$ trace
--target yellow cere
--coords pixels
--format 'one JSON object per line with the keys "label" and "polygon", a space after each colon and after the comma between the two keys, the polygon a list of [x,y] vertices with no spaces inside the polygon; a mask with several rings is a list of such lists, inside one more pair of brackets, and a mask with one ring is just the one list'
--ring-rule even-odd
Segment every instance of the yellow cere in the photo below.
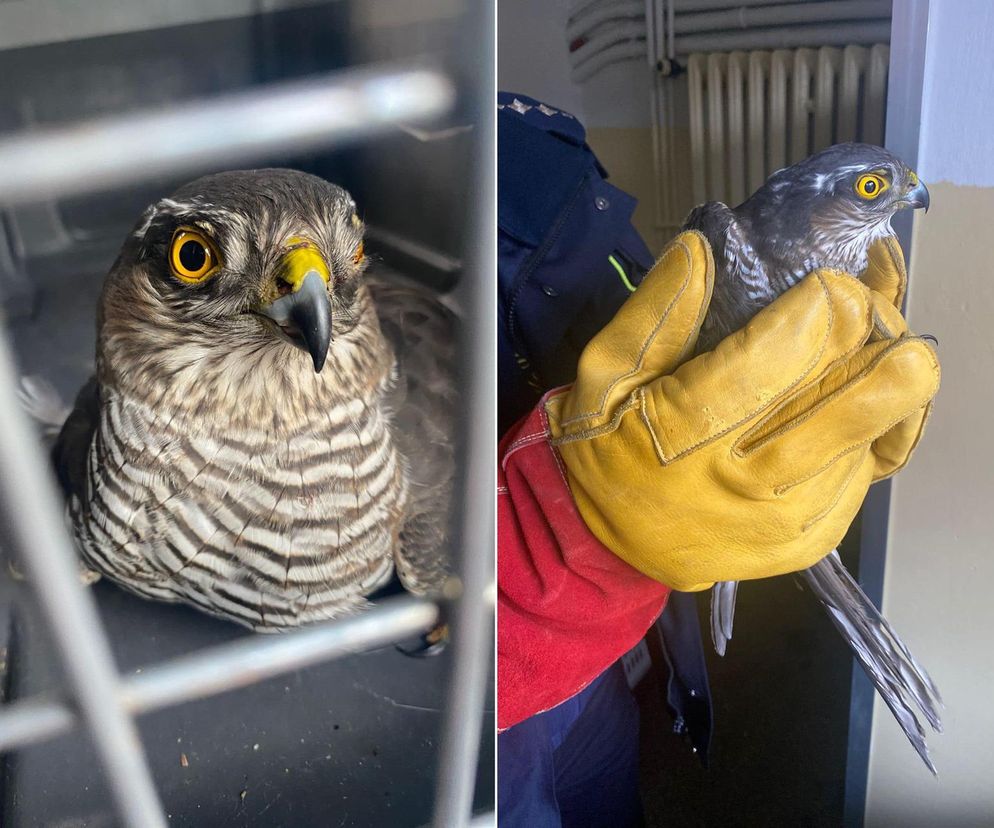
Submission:
{"label": "yellow cere", "polygon": [[282,264],[281,278],[293,287],[294,291],[298,290],[306,275],[313,270],[319,273],[326,283],[330,280],[330,271],[326,262],[314,243],[309,240],[298,237],[293,237],[288,240],[289,249],[284,256]]}
{"label": "yellow cere", "polygon": [[909,180],[912,186],[918,186],[919,180],[917,174],[913,171],[909,171]]}

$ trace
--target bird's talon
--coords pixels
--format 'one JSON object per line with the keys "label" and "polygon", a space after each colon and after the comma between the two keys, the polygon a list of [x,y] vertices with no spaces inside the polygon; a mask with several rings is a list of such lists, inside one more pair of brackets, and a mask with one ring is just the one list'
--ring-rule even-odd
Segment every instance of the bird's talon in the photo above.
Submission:
{"label": "bird's talon", "polygon": [[448,623],[444,622],[435,626],[420,637],[418,645],[410,647],[398,644],[397,649],[404,654],[411,657],[422,658],[438,655],[447,647],[449,640],[449,628]]}

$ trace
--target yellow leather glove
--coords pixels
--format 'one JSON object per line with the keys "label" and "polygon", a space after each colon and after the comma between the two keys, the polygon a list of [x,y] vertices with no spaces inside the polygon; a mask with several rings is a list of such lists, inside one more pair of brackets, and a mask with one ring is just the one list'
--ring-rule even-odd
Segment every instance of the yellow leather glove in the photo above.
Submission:
{"label": "yellow leather glove", "polygon": [[905,283],[903,259],[895,242],[874,247],[865,285],[851,275],[825,270],[812,273],[713,350],[684,363],[693,349],[713,289],[714,265],[709,245],[698,232],[679,235],[610,323],[588,344],[581,357],[574,386],[546,400],[553,442],[563,459],[576,505],[590,530],[612,551],[640,571],[678,590],[705,590],[715,582],[767,577],[810,567],[840,542],[872,482],[900,469],[917,443],[939,384],[938,360],[927,342],[909,333],[899,310]]}

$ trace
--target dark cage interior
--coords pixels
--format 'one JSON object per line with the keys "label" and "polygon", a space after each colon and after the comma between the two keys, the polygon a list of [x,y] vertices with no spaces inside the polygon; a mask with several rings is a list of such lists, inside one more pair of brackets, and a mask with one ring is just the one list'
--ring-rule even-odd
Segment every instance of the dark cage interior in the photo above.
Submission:
{"label": "dark cage interior", "polygon": [[[0,289],[19,372],[46,378],[69,401],[93,368],[95,307],[103,279],[123,239],[145,206],[197,175],[226,168],[285,166],[316,173],[350,190],[368,227],[367,254],[446,292],[463,306],[488,282],[461,262],[474,260],[474,162],[485,143],[469,125],[491,104],[481,91],[493,85],[485,56],[466,53],[482,25],[474,3],[332,2],[211,3],[209,12],[193,2],[112,12],[117,3],[90,3],[46,27],[39,20],[6,27],[4,14],[23,4],[0,4],[0,137],[227,94],[369,64],[409,62],[436,67],[455,81],[456,105],[441,120],[404,126],[336,148],[274,149],[233,164],[213,164],[160,175],[135,174],[133,185],[96,188],[79,195],[59,196],[40,186],[36,197],[0,206]],[[327,660],[216,695],[159,709],[136,720],[153,778],[171,825],[422,825],[432,821],[446,706],[457,646],[431,658],[410,658],[390,642],[370,651]],[[77,726],[71,733],[3,754],[3,826],[119,824],[106,776],[87,730]],[[124,678],[137,678],[156,663],[251,636],[242,629],[182,606],[146,602],[103,581],[92,587],[118,669]],[[5,565],[0,603],[2,702],[39,698],[70,701],[71,689],[33,594],[39,585],[15,581]],[[472,811],[478,814],[493,810],[493,675],[489,673]],[[220,119],[209,126],[223,138],[229,124]],[[480,662],[492,671],[492,653]]]}

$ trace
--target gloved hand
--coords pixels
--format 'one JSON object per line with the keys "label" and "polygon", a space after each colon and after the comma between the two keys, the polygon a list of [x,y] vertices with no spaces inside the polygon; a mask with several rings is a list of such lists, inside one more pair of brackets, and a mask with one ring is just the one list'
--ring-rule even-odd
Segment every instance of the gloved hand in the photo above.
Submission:
{"label": "gloved hand", "polygon": [[898,309],[905,281],[900,249],[875,247],[865,285],[851,275],[825,270],[812,273],[712,350],[680,365],[692,351],[713,290],[714,265],[709,245],[699,233],[687,231],[676,238],[625,305],[583,351],[574,385],[546,401],[550,430],[564,464],[575,502],[588,527],[605,546],[640,571],[678,590],[705,590],[715,582],[766,577],[807,568],[840,543],[871,483],[900,469],[917,443],[940,380],[936,355],[925,341],[910,334]]}

